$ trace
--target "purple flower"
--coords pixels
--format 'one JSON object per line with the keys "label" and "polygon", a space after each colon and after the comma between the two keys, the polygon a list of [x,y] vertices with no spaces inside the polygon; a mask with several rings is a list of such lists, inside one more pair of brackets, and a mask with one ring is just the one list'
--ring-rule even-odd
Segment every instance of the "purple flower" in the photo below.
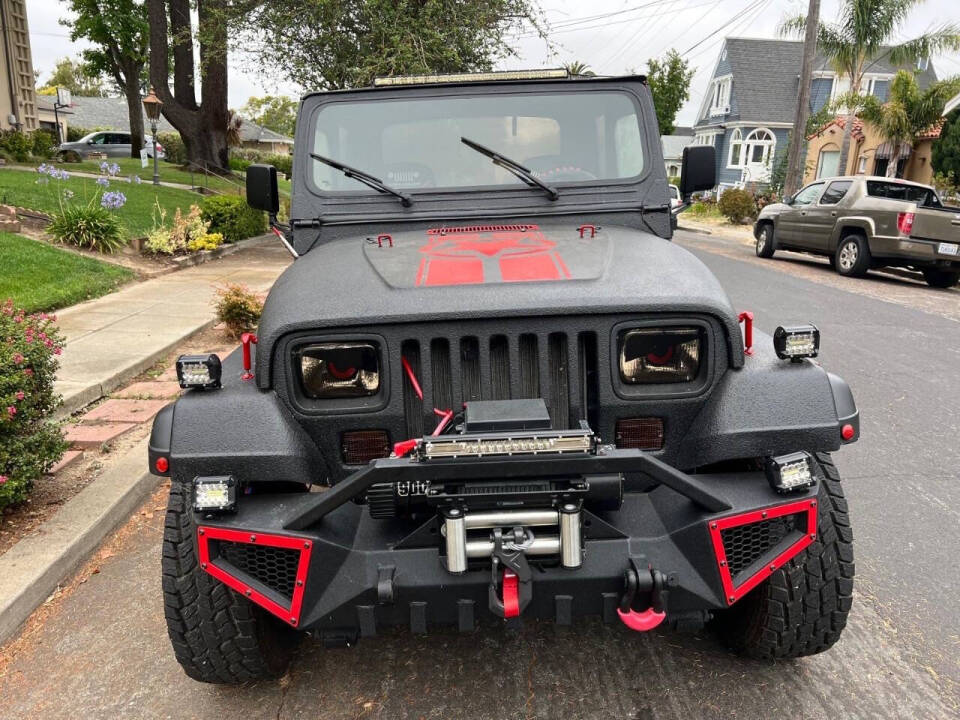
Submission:
{"label": "purple flower", "polygon": [[100,171],[103,172],[107,172],[109,165],[106,161],[102,161],[99,166]]}
{"label": "purple flower", "polygon": [[24,391],[21,390],[16,393],[16,400],[21,401],[25,399],[25,395]]}
{"label": "purple flower", "polygon": [[111,176],[116,176],[120,171],[120,167],[117,163],[112,163],[107,169],[108,174]]}
{"label": "purple flower", "polygon": [[97,184],[104,188],[109,187],[109,179],[106,177],[99,177],[96,181]]}
{"label": "purple flower", "polygon": [[138,175],[134,175],[136,176],[133,176],[133,182],[138,185],[142,183],[141,179]]}
{"label": "purple flower", "polygon": [[107,209],[114,210],[118,209],[124,205],[126,201],[124,193],[117,191],[115,192],[108,192],[104,193],[101,199],[101,206]]}
{"label": "purple flower", "polygon": [[9,417],[12,418],[17,414],[17,410],[16,407],[12,406],[7,406],[6,410]]}
{"label": "purple flower", "polygon": [[69,178],[70,176],[69,172],[65,170],[59,170],[57,175],[52,175],[58,179],[65,180]]}
{"label": "purple flower", "polygon": [[23,363],[25,358],[23,357],[25,356],[20,353],[15,353],[13,356],[13,362],[18,365]]}
{"label": "purple flower", "polygon": [[0,475],[0,485],[4,484],[8,481],[8,477],[4,475]]}

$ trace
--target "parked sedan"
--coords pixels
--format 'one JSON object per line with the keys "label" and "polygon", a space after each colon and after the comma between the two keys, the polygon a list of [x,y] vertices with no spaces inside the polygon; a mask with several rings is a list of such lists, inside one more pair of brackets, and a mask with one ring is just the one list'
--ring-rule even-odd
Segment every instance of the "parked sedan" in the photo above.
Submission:
{"label": "parked sedan", "polygon": [[[131,157],[131,136],[129,132],[117,131],[95,131],[75,142],[69,142],[61,144],[58,149],[57,157],[64,160],[77,159],[86,159],[93,155],[102,155],[108,157]],[[152,141],[148,140],[144,143],[144,149],[148,157],[153,158],[153,148]],[[163,159],[165,155],[162,145],[157,143],[157,157]]]}
{"label": "parked sedan", "polygon": [[766,206],[761,212],[755,225],[756,255],[769,259],[777,249],[796,250],[829,257],[832,265],[841,275],[861,276],[873,267],[894,266],[911,268],[920,271],[929,285],[941,288],[953,287],[960,279],[960,209],[944,206],[935,190],[928,186],[897,179],[882,177],[847,176],[821,179],[806,186],[783,202]]}

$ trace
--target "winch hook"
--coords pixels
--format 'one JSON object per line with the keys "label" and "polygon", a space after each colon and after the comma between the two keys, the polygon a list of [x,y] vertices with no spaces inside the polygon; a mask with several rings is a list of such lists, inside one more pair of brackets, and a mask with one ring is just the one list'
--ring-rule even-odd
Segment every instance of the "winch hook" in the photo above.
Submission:
{"label": "winch hook", "polygon": [[[489,605],[491,612],[506,619],[517,617],[529,604],[532,598],[532,573],[523,550],[513,545],[504,548],[502,529],[494,527],[493,532],[494,547],[492,557],[491,582],[489,588]],[[502,597],[498,589],[498,585],[502,585]],[[502,584],[499,571],[502,564]]]}
{"label": "winch hook", "polygon": [[[666,616],[667,591],[665,588],[667,580],[663,574],[651,568],[641,569],[632,557],[631,565],[625,572],[625,582],[626,588],[617,611],[619,618],[630,629],[643,632],[654,629],[662,623]],[[632,608],[637,594],[650,594],[650,605],[647,609],[639,611]]]}

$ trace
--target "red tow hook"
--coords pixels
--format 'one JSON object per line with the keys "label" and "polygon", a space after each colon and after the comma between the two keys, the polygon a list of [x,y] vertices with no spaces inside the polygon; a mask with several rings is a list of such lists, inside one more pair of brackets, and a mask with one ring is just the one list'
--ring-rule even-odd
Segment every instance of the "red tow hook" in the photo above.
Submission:
{"label": "red tow hook", "polygon": [[505,568],[502,581],[502,592],[503,598],[504,618],[508,618],[519,617],[520,612],[519,603],[519,579],[517,575],[509,569]]}
{"label": "red tow hook", "polygon": [[665,618],[665,612],[657,612],[650,608],[644,611],[640,612],[631,609],[625,612],[618,608],[617,613],[622,622],[631,630],[644,632],[656,628]]}
{"label": "red tow hook", "polygon": [[243,333],[241,337],[243,362],[244,372],[240,378],[244,380],[249,380],[255,378],[251,371],[252,367],[251,349],[251,345],[258,342],[257,336],[253,333]]}
{"label": "red tow hook", "polygon": [[[631,630],[643,632],[649,631],[660,625],[666,617],[666,601],[667,591],[664,587],[667,578],[661,573],[652,569],[641,570],[636,562],[631,557],[631,566],[625,573],[626,590],[617,610],[620,620]],[[637,593],[650,594],[650,607],[642,611],[633,610],[632,606]]]}

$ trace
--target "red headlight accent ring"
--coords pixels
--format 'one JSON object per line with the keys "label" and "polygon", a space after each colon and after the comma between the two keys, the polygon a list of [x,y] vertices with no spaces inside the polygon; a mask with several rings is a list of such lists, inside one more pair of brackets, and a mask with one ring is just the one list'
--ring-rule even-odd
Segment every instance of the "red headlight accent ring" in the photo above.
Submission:
{"label": "red headlight accent ring", "polygon": [[674,352],[674,346],[672,345],[668,347],[666,352],[661,355],[658,355],[652,352],[646,355],[646,359],[653,365],[664,365],[672,359]]}
{"label": "red headlight accent ring", "polygon": [[342,370],[336,367],[333,363],[328,361],[327,368],[330,374],[335,378],[339,380],[347,380],[353,377],[357,373],[356,368],[352,367]]}

